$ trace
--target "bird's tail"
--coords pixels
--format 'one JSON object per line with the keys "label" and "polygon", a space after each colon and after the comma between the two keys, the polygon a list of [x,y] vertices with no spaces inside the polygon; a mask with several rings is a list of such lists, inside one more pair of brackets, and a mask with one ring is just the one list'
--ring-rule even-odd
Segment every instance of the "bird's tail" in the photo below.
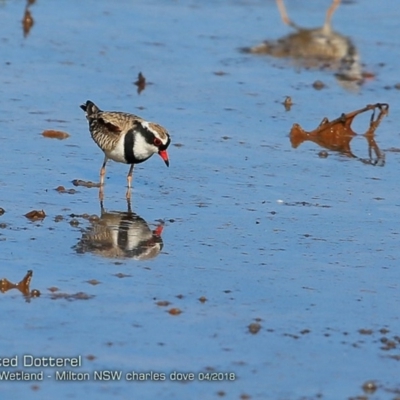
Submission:
{"label": "bird's tail", "polygon": [[80,105],[80,108],[84,111],[85,111],[88,117],[95,115],[101,111],[94,103],[89,100],[84,104]]}

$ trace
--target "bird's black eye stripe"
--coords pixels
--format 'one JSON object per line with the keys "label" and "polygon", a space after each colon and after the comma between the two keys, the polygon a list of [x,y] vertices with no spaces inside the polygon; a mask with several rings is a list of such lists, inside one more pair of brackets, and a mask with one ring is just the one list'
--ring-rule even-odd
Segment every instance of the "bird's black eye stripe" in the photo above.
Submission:
{"label": "bird's black eye stripe", "polygon": [[[154,140],[156,137],[153,132],[141,124],[137,124],[136,127],[142,134],[147,142],[150,144],[154,144]],[[160,151],[165,150],[167,149],[171,141],[170,137],[168,135],[168,140],[166,144],[158,146],[158,147]]]}
{"label": "bird's black eye stripe", "polygon": [[162,145],[158,147],[160,151],[166,150],[170,144],[171,140],[169,136],[168,135],[168,140],[166,144],[164,145]]}

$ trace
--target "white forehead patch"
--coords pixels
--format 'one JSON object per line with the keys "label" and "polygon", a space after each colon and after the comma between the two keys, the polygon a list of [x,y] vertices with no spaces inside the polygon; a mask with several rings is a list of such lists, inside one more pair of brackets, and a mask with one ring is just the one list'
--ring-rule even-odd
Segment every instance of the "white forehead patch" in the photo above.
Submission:
{"label": "white forehead patch", "polygon": [[146,128],[152,132],[158,137],[164,141],[162,142],[165,142],[167,138],[166,129],[161,126],[152,122],[144,121],[142,122],[142,126]]}

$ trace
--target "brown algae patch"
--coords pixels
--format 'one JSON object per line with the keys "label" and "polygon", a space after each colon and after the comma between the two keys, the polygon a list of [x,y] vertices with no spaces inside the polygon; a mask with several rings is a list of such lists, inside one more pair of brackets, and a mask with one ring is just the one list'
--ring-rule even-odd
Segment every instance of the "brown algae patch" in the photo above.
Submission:
{"label": "brown algae patch", "polygon": [[42,132],[42,136],[48,138],[56,139],[61,140],[67,139],[70,135],[67,133],[62,131],[54,130],[46,130]]}

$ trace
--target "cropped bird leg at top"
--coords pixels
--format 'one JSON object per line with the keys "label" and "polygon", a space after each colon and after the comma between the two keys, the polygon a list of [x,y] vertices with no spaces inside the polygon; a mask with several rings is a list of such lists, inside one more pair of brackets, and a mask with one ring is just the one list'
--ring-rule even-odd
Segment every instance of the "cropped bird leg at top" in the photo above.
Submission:
{"label": "cropped bird leg at top", "polygon": [[296,24],[294,23],[290,20],[286,11],[285,4],[284,6],[283,0],[276,0],[277,5],[282,21],[287,25],[297,28]]}
{"label": "cropped bird leg at top", "polygon": [[327,12],[325,21],[324,26],[325,27],[330,27],[331,21],[331,19],[337,7],[340,5],[341,1],[342,0],[333,0],[332,3]]}
{"label": "cropped bird leg at top", "polygon": [[[283,0],[276,0],[278,9],[282,20],[284,23],[295,28],[298,28],[296,24],[290,20],[286,11],[285,4],[284,6]],[[325,21],[324,26],[325,27],[329,28],[331,23],[331,19],[336,9],[340,4],[342,0],[333,0],[332,3],[327,12]]]}

